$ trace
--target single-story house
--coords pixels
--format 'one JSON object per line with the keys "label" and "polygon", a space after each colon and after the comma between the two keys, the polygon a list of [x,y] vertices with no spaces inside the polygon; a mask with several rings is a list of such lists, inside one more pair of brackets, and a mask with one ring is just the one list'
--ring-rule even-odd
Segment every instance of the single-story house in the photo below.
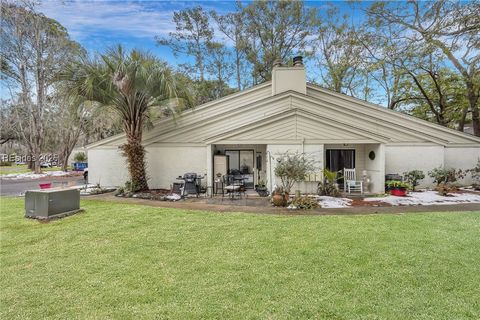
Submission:
{"label": "single-story house", "polygon": [[[306,71],[300,60],[293,67],[275,66],[272,71],[272,80],[248,89],[196,107],[185,112],[174,120],[167,118],[157,121],[152,129],[144,133],[143,142],[147,152],[147,169],[150,188],[169,188],[179,175],[189,172],[194,172],[205,176],[204,182],[211,187],[217,175],[225,174],[229,170],[239,170],[247,176],[247,185],[252,187],[260,181],[264,181],[269,189],[280,183],[273,173],[279,154],[288,151],[310,154],[316,161],[319,168],[338,170],[354,167],[359,180],[362,176],[370,181],[365,191],[375,193],[384,193],[385,174],[401,174],[406,171],[417,169],[426,172],[440,166],[468,169],[474,167],[480,157],[480,138],[453,130],[398,112],[314,85],[306,82]],[[118,147],[126,142],[125,135],[121,134],[88,145],[90,183],[98,183],[102,185],[121,186],[128,180],[127,166]],[[305,183],[297,187],[307,192],[314,191],[319,178],[319,174],[312,174]],[[432,179],[427,176],[422,185],[431,185]],[[470,183],[467,177],[463,182]]]}

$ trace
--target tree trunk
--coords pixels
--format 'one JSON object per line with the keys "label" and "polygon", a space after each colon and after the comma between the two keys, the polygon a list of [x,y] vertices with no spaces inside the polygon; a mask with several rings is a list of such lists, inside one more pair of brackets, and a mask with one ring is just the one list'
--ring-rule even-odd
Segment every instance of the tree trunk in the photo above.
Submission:
{"label": "tree trunk", "polygon": [[68,170],[68,158],[69,158],[72,151],[72,148],[68,147],[70,146],[65,146],[61,153],[60,157],[60,161],[62,165],[61,168],[62,171],[67,172]]}
{"label": "tree trunk", "polygon": [[[27,167],[28,169],[33,171],[34,167],[34,163],[30,158],[27,162]],[[32,157],[32,155],[30,152],[30,157]]]}
{"label": "tree trunk", "polygon": [[65,156],[67,157],[63,157],[65,158],[61,160],[63,160],[62,162],[62,166],[61,170],[65,172],[69,171],[68,170],[68,156]]}
{"label": "tree trunk", "polygon": [[480,114],[478,108],[474,108],[473,110],[472,108],[472,119],[473,131],[474,135],[480,137]]}
{"label": "tree trunk", "polygon": [[238,48],[236,48],[236,71],[237,87],[240,92],[241,88],[241,74],[240,65],[241,61],[239,55]]}
{"label": "tree trunk", "polygon": [[35,148],[33,155],[34,159],[34,163],[33,161],[34,167],[34,173],[36,174],[40,174],[41,172],[41,153],[40,148]]}
{"label": "tree trunk", "polygon": [[148,187],[146,171],[145,154],[145,150],[141,143],[141,137],[135,136],[129,136],[126,143],[121,148],[125,155],[127,159],[127,163],[130,176],[131,179],[132,191],[137,191],[148,190]]}
{"label": "tree trunk", "polygon": [[460,120],[458,125],[457,130],[461,132],[464,132],[464,128],[467,114],[468,114],[469,109],[470,108],[466,107],[462,110],[462,116]]}

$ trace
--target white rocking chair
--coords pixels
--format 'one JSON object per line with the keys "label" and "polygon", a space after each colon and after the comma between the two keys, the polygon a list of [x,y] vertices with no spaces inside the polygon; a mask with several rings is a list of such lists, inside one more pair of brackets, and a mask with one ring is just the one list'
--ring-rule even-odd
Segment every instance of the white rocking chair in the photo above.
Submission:
{"label": "white rocking chair", "polygon": [[356,175],[355,168],[351,169],[344,168],[344,191],[349,193],[359,191],[362,195],[363,193],[363,181],[357,181],[356,179]]}

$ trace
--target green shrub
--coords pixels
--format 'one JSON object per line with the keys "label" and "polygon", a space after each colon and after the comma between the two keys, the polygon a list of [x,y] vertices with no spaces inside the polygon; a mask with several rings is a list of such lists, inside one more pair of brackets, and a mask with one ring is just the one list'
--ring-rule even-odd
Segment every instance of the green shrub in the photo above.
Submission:
{"label": "green shrub", "polygon": [[419,181],[424,179],[425,177],[425,175],[423,171],[419,170],[414,170],[406,172],[403,173],[405,181],[411,185],[412,192],[413,191],[415,191],[415,187],[419,185]]}
{"label": "green shrub", "polygon": [[339,192],[337,181],[339,172],[334,172],[327,169],[323,169],[323,181],[319,182],[317,186],[317,193],[320,195],[338,197],[340,194],[340,190]]}
{"label": "green shrub", "polygon": [[13,162],[7,161],[0,161],[0,166],[12,166],[13,164]]}
{"label": "green shrub", "polygon": [[402,189],[400,188],[410,189],[411,187],[412,186],[408,183],[397,180],[386,181],[386,187],[387,185],[388,189]]}
{"label": "green shrub", "polygon": [[477,162],[476,166],[474,168],[467,170],[471,173],[472,179],[472,185],[476,190],[480,189],[480,158]]}
{"label": "green shrub", "polygon": [[140,191],[141,189],[137,184],[130,182],[132,181],[127,181],[124,188],[126,193],[134,193]]}
{"label": "green shrub", "polygon": [[438,187],[441,183],[443,183],[447,184],[455,182],[460,179],[461,179],[465,178],[466,172],[462,171],[461,169],[457,170],[454,168],[450,168],[438,167],[428,172],[429,176],[434,179],[434,183],[436,183]]}
{"label": "green shrub", "polygon": [[87,157],[85,153],[83,152],[79,152],[74,155],[74,160],[77,162],[85,162],[87,159]]}
{"label": "green shrub", "polygon": [[318,201],[315,198],[306,196],[301,196],[299,197],[295,197],[292,202],[292,205],[299,209],[306,210],[315,209],[319,207]]}
{"label": "green shrub", "polygon": [[123,187],[119,187],[115,192],[115,196],[121,196],[125,194],[125,188]]}
{"label": "green shrub", "polygon": [[94,188],[93,188],[90,193],[91,195],[95,195],[102,194],[106,192],[107,192],[107,190],[102,188],[98,186]]}
{"label": "green shrub", "polygon": [[457,190],[457,188],[449,183],[441,183],[437,185],[436,190],[440,196],[448,196],[449,193]]}

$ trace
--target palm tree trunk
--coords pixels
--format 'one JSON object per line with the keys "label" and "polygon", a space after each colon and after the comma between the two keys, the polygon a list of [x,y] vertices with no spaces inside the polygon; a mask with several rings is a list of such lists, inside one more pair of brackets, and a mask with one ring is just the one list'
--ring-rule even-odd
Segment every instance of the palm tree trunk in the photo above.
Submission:
{"label": "palm tree trunk", "polygon": [[145,154],[145,150],[141,143],[141,137],[130,135],[127,139],[127,143],[121,147],[127,159],[127,163],[130,176],[131,180],[132,190],[133,192],[139,191],[148,190],[148,187],[146,171]]}

